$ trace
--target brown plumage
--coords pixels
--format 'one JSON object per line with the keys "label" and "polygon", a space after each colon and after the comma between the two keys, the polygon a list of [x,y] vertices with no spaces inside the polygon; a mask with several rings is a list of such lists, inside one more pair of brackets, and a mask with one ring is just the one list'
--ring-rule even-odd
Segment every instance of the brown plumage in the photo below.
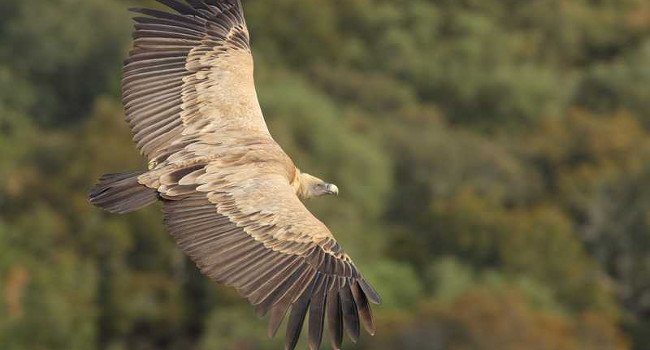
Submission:
{"label": "brown plumage", "polygon": [[354,342],[359,337],[360,323],[373,335],[374,327],[369,303],[379,303],[379,296],[365,280],[326,227],[306,209],[300,199],[338,193],[336,186],[299,171],[269,133],[258,102],[253,79],[253,61],[249,45],[249,36],[240,2],[236,0],[158,0],[172,11],[136,8],[134,47],[125,63],[123,79],[123,100],[126,116],[138,147],[149,162],[149,171],[105,175],[90,193],[91,203],[114,213],[128,213],[157,201],[162,201],[165,225],[180,247],[197,265],[203,273],[218,282],[234,287],[254,305],[259,316],[269,315],[269,336],[273,336],[287,314],[286,349],[294,349],[308,313],[308,342],[311,349],[319,349],[326,324],[332,348],[339,349],[345,331]]}

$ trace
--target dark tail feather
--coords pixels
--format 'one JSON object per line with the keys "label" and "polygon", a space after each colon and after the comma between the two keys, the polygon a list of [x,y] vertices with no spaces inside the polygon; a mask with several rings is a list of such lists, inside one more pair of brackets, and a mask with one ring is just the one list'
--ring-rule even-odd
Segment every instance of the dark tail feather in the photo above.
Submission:
{"label": "dark tail feather", "polygon": [[138,178],[144,172],[130,172],[132,173],[108,174],[101,177],[98,184],[89,192],[89,201],[96,206],[108,211],[112,213],[121,214],[129,213],[144,207],[154,202],[158,199],[157,191],[140,184],[139,185]]}

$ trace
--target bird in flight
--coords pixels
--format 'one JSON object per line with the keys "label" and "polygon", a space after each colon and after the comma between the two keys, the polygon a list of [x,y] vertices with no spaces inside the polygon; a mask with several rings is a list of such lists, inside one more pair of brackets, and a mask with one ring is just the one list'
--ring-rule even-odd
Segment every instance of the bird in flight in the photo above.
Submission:
{"label": "bird in flight", "polygon": [[375,332],[370,303],[379,304],[380,298],[339,245],[328,228],[303,206],[301,199],[338,194],[338,187],[300,171],[269,133],[256,95],[249,35],[240,0],[157,0],[169,9],[135,8],[134,46],[123,67],[122,97],[127,119],[138,148],[150,165],[146,171],[104,175],[89,194],[90,202],[112,213],[128,213],[157,202],[162,202],[165,226],[183,252],[191,258],[203,274],[217,282],[233,287],[254,306],[257,315],[269,317],[268,336],[273,337],[288,313],[285,342],[286,349],[294,349],[308,313],[308,343],[311,350],[320,348],[324,329],[327,328],[332,349],[340,349],[345,331],[353,342],[358,340],[361,323],[371,335]]}

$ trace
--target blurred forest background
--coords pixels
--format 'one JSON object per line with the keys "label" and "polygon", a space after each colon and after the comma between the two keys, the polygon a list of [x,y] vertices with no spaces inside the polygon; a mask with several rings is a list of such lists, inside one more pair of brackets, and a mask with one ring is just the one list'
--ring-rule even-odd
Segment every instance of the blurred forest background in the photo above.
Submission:
{"label": "blurred forest background", "polygon": [[[273,135],[301,168],[339,184],[342,196],[312,201],[309,205],[330,227],[385,300],[375,311],[379,332],[355,345],[346,342],[346,349],[650,349],[650,1],[641,0],[243,0],[253,41],[259,96]],[[131,20],[126,8],[153,2],[128,0],[0,0],[0,349],[280,349],[283,341],[265,339],[265,323],[231,289],[218,286],[199,275],[163,230],[158,207],[123,217],[107,215],[87,203],[86,192],[101,173],[143,168],[124,119],[119,94],[121,63],[130,46]]]}

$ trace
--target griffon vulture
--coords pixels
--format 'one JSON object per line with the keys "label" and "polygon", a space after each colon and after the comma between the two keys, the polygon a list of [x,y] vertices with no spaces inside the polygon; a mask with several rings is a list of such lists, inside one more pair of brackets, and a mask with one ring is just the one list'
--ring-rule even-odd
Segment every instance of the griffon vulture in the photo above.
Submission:
{"label": "griffon vulture", "polygon": [[253,60],[249,44],[249,36],[240,0],[156,0],[172,9],[165,11],[147,8],[136,8],[134,45],[123,68],[122,94],[126,117],[138,148],[150,163],[147,171],[104,175],[89,195],[91,203],[112,213],[128,213],[158,201],[162,202],[165,226],[183,251],[197,264],[201,272],[217,282],[232,286],[253,305],[260,316],[269,315],[268,335],[274,336],[287,313],[286,349],[294,349],[308,312],[308,342],[311,349],[319,349],[326,322],[332,348],[339,349],[342,343],[344,328],[353,342],[358,339],[361,323],[371,335],[375,332],[369,303],[379,303],[380,297],[366,281],[326,227],[306,209],[300,199],[339,193],[337,187],[300,171],[270,135],[258,103],[253,76]]}

